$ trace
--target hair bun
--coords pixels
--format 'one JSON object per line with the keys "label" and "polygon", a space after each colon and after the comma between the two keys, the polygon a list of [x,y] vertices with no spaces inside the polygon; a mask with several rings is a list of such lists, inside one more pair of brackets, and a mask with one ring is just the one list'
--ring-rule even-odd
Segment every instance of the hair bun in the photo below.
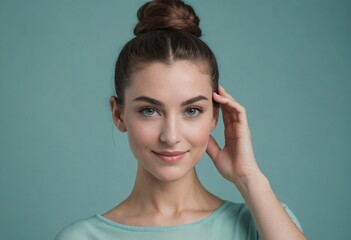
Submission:
{"label": "hair bun", "polygon": [[139,22],[134,29],[134,34],[137,35],[151,30],[162,29],[175,29],[185,31],[190,33],[200,38],[202,33],[199,27],[200,21],[192,7],[180,0],[155,0],[144,4],[143,6],[138,9],[137,15]]}

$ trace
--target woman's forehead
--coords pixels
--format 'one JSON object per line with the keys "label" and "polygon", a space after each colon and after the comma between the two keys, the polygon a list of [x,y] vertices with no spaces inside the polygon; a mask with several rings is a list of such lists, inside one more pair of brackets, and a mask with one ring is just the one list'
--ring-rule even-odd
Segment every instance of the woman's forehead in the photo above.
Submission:
{"label": "woman's forehead", "polygon": [[188,61],[178,61],[171,64],[166,64],[158,62],[152,63],[143,67],[143,68],[133,74],[130,85],[126,89],[125,96],[127,101],[135,97],[144,95],[150,97],[161,99],[173,99],[173,101],[191,98],[195,96],[204,95],[208,97],[212,97],[212,90],[210,76],[202,71],[198,66]]}

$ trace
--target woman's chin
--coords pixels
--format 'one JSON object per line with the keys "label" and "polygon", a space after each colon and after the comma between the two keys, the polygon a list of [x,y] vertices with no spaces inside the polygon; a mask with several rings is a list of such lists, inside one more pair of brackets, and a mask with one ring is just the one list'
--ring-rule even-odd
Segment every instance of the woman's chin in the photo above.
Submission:
{"label": "woman's chin", "polygon": [[186,171],[179,169],[163,169],[165,170],[161,171],[148,172],[149,177],[153,178],[154,181],[158,181],[161,183],[172,183],[181,181],[191,177],[192,173],[196,171],[193,169]]}

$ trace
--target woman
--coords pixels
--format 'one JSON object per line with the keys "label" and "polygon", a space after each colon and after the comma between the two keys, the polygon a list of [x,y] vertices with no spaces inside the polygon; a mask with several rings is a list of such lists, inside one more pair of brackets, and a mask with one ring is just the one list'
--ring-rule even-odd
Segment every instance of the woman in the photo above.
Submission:
{"label": "woman", "polygon": [[[305,239],[299,228],[299,224],[287,207],[279,202],[271,188],[269,182],[260,170],[255,160],[245,109],[218,84],[218,69],[215,57],[207,45],[199,39],[200,35],[199,20],[191,6],[179,1],[156,0],[145,4],[138,11],[139,22],[134,29],[135,37],[124,46],[117,60],[115,72],[116,96],[110,97],[110,105],[114,123],[121,132],[127,132],[130,146],[135,157],[138,161],[138,168],[134,187],[130,195],[115,208],[102,215],[98,215],[73,223],[60,233],[58,239],[208,239]],[[206,151],[223,177],[232,182],[242,195],[247,204],[239,204],[223,200],[207,191],[201,184],[194,167]],[[225,145],[222,150],[210,134],[215,128],[217,123],[219,107],[222,113],[225,129]]]}

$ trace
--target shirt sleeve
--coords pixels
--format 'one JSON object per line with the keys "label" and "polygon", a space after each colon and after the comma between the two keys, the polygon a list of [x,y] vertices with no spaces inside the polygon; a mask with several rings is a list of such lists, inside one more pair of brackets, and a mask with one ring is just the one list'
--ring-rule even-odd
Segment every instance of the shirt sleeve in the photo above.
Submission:
{"label": "shirt sleeve", "polygon": [[303,231],[301,225],[298,220],[296,216],[294,214],[288,207],[286,204],[282,203],[282,205],[285,210],[288,214],[292,220],[299,229],[302,233]]}
{"label": "shirt sleeve", "polygon": [[89,233],[89,225],[88,225],[86,220],[79,220],[75,222],[74,222],[67,226],[59,232],[55,238],[55,240],[89,240],[93,239]]}
{"label": "shirt sleeve", "polygon": [[[291,219],[295,224],[302,233],[303,231],[301,225],[297,218],[294,214],[288,207],[285,203],[281,203],[284,209],[287,213]],[[258,231],[257,232],[257,240],[259,240],[260,239]]]}

